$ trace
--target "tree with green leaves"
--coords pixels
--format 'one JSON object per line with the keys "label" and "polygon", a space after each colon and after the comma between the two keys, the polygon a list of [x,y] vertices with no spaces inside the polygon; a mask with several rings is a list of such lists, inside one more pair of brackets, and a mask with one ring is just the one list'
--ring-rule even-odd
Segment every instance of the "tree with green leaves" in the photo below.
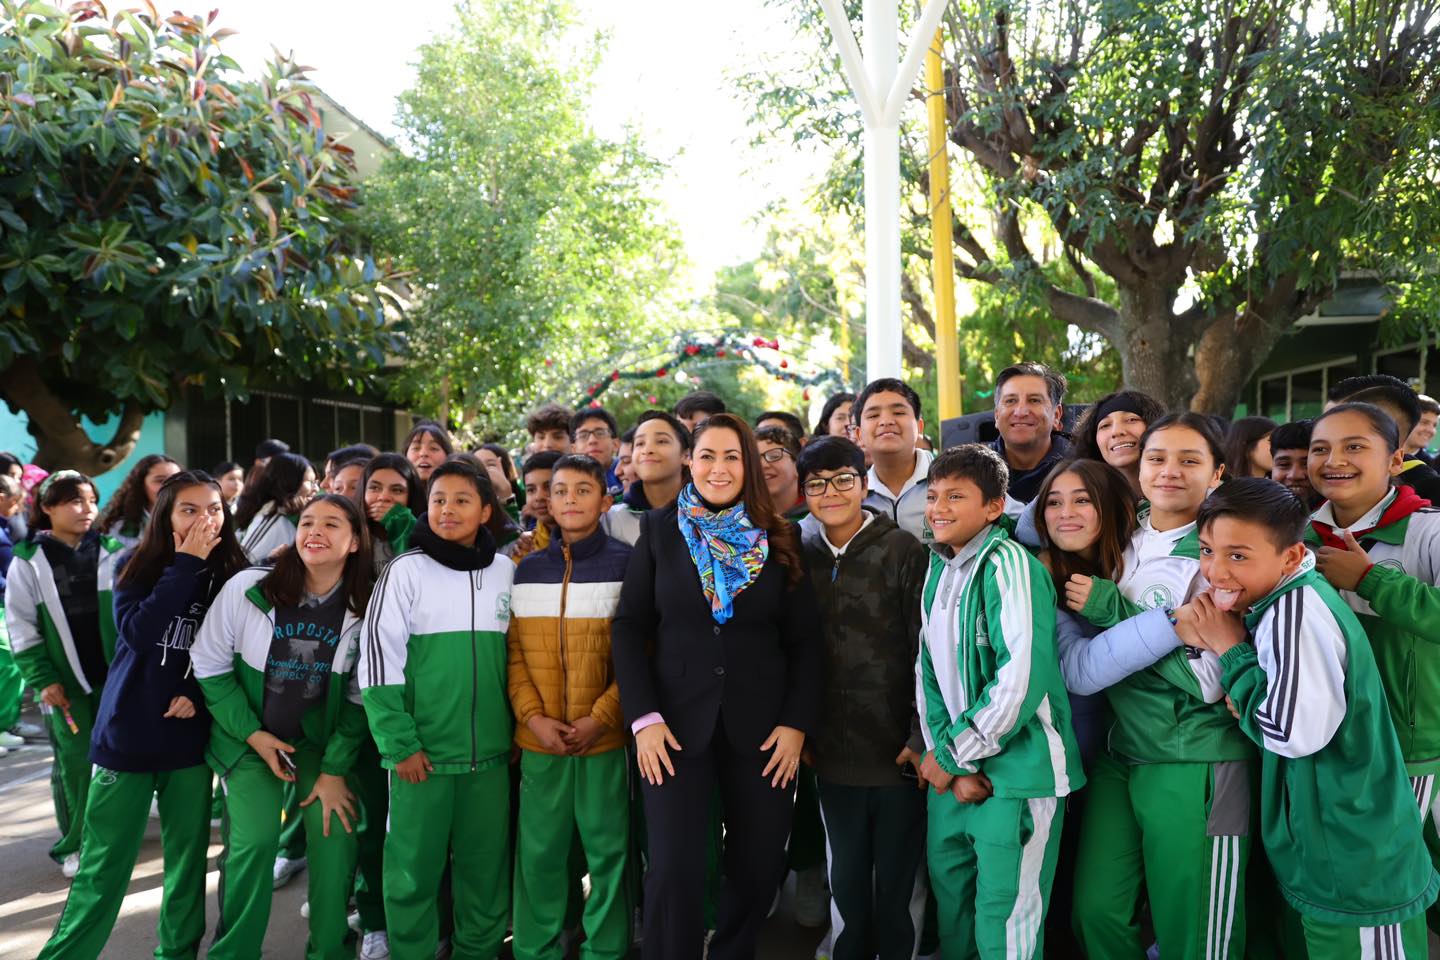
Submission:
{"label": "tree with green leaves", "polygon": [[[1431,4],[1325,2],[1299,6],[1262,0],[1078,0],[1058,6],[1038,0],[954,0],[946,13],[943,49],[951,154],[961,162],[955,197],[955,271],[967,280],[1020,293],[1064,322],[1108,340],[1120,354],[1125,381],[1172,405],[1228,413],[1283,333],[1330,296],[1344,270],[1367,270],[1402,285],[1435,285],[1433,254],[1440,231],[1440,20]],[[824,196],[852,204],[858,191],[859,124],[819,8],[806,0],[777,0],[789,8],[813,58],[789,74],[758,73],[745,79],[767,137],[825,140],[840,151]],[[925,217],[925,139],[914,113],[905,137],[911,148],[902,160],[916,220]],[[906,248],[929,259],[928,223],[912,222]]]}
{"label": "tree with green leaves", "polygon": [[[219,47],[227,33],[210,17],[161,16],[147,0],[143,11],[108,12],[100,1],[76,2],[63,11],[40,2],[0,2],[0,393],[12,409],[27,414],[40,466],[102,473],[129,456],[145,413],[166,408],[183,385],[198,385],[207,395],[241,399],[258,376],[280,381],[319,379],[354,388],[380,367],[396,340],[386,326],[386,294],[354,223],[357,198],[351,151],[326,136],[302,67],[280,59],[258,80],[246,79]],[[100,421],[119,414],[111,439],[97,444],[82,429],[81,416]]]}
{"label": "tree with green leaves", "polygon": [[419,293],[410,320],[410,364],[397,385],[402,399],[475,435],[512,430],[526,408],[556,395],[586,365],[631,343],[642,343],[669,324],[667,293],[681,254],[678,233],[662,216],[654,191],[663,169],[632,135],[616,142],[594,133],[586,119],[589,80],[598,63],[599,42],[579,36],[569,0],[476,0],[458,5],[453,26],[421,48],[415,85],[400,97],[397,117],[402,149],[369,185],[368,202],[375,239],[411,271]]}

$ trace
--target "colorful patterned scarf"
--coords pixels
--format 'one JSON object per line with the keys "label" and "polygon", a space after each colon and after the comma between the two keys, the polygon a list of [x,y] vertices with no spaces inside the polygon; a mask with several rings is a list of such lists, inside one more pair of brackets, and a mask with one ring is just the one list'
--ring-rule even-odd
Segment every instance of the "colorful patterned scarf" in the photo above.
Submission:
{"label": "colorful patterned scarf", "polygon": [[702,589],[710,603],[715,621],[724,624],[733,614],[733,601],[758,575],[768,556],[768,536],[765,530],[755,527],[745,510],[743,501],[717,512],[705,505],[692,484],[686,484],[676,501],[679,526],[701,580]]}

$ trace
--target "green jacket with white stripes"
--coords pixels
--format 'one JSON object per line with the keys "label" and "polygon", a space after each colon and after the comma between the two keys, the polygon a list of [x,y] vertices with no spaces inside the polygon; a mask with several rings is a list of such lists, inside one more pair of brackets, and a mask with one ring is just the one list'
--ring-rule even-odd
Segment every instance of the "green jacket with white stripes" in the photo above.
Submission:
{"label": "green jacket with white stripes", "polygon": [[1234,646],[1221,657],[1222,683],[1239,712],[1241,730],[1262,748],[1260,808],[1262,837],[1273,872],[1284,896],[1299,913],[1327,923],[1345,926],[1385,927],[1418,915],[1435,901],[1440,883],[1422,838],[1422,804],[1428,806],[1433,778],[1408,779],[1374,655],[1361,623],[1337,592],[1316,573],[1308,554],[1305,565],[1252,608],[1245,621],[1255,641]]}
{"label": "green jacket with white stripes", "polygon": [[917,704],[926,745],[942,768],[953,774],[985,773],[996,796],[1015,798],[1062,797],[1083,786],[1085,778],[1070,719],[1070,705],[1058,661],[1055,624],[1056,593],[1047,570],[1008,534],[1004,519],[978,534],[957,552],[934,545],[922,598],[922,634],[917,669]]}

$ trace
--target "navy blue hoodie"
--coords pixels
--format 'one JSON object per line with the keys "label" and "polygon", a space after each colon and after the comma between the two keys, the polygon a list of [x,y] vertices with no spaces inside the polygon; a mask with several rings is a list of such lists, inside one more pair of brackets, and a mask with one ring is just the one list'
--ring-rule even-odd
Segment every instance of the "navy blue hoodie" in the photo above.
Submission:
{"label": "navy blue hoodie", "polygon": [[[209,606],[221,586],[204,560],[178,552],[152,587],[138,584],[118,585],[113,595],[117,630],[116,650],[104,688],[92,738],[90,760],[101,768],[127,772],[164,772],[203,764],[210,731],[210,716],[191,668],[190,647]],[[187,696],[196,706],[196,715],[189,719],[163,717],[175,696]],[[128,552],[119,562],[120,570],[133,554]]]}

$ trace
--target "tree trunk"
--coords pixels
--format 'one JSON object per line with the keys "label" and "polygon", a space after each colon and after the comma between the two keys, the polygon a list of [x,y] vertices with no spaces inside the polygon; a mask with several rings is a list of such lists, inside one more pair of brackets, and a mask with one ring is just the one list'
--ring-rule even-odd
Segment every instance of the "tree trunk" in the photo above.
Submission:
{"label": "tree trunk", "polygon": [[35,464],[49,471],[65,468],[77,470],[90,476],[103,474],[127,458],[138,442],[145,413],[134,403],[126,404],[114,434],[108,443],[96,444],[85,431],[78,417],[63,403],[43,380],[38,365],[32,357],[22,357],[17,359],[0,374],[0,391],[11,405],[24,411],[29,418],[29,428],[37,443]]}
{"label": "tree trunk", "polygon": [[1121,357],[1124,382],[1127,387],[1145,392],[1170,409],[1187,409],[1196,388],[1196,378],[1190,355],[1192,339],[1184,324],[1180,323],[1173,310],[1175,289],[1158,281],[1136,286],[1120,286],[1119,291],[1120,337],[1113,342]]}

